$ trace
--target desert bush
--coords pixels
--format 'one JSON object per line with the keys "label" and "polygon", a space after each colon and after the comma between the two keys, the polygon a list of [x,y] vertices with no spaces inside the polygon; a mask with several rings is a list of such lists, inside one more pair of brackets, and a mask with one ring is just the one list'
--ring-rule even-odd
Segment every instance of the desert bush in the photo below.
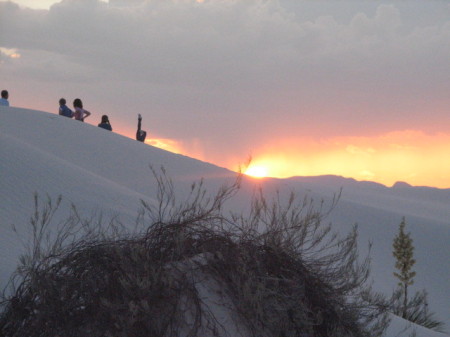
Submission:
{"label": "desert bush", "polygon": [[391,298],[390,311],[396,315],[400,316],[404,314],[404,319],[426,328],[440,332],[445,333],[445,324],[436,317],[435,313],[430,310],[428,306],[427,294],[426,290],[418,291],[410,298],[408,300],[406,304],[406,309],[403,301],[404,297],[402,289],[396,289]]}
{"label": "desert bush", "polygon": [[[359,263],[356,243],[357,235],[356,227],[344,238],[332,233],[331,225],[323,225],[324,218],[335,205],[337,197],[327,209],[306,198],[299,202],[293,193],[284,205],[279,196],[269,202],[262,191],[255,196],[249,214],[225,214],[223,204],[238,191],[242,176],[229,186],[224,186],[213,196],[207,194],[201,182],[192,185],[190,194],[184,201],[178,202],[173,184],[163,171],[159,173],[153,170],[158,185],[157,204],[142,203],[142,211],[137,219],[145,227],[131,235],[117,224],[103,227],[97,222],[94,228],[78,216],[72,216],[49,249],[32,248],[18,269],[14,294],[4,297],[0,323],[1,335],[6,337],[31,336],[230,336],[229,326],[217,316],[217,305],[223,306],[241,336],[311,337],[374,336],[381,334],[385,326],[384,315],[366,284],[369,270],[368,258]],[[48,220],[38,221],[41,214],[53,213],[55,206],[49,201],[42,212],[35,212],[34,231],[41,234],[41,228],[48,228]],[[33,245],[41,246],[45,235],[35,235]],[[207,299],[214,292],[215,300]]]}
{"label": "desert bush", "polygon": [[427,292],[424,290],[417,292],[412,297],[409,295],[409,287],[414,284],[414,278],[417,273],[411,269],[415,263],[414,254],[414,247],[412,238],[410,233],[405,232],[406,220],[404,216],[399,226],[399,231],[393,242],[393,254],[396,259],[394,276],[399,280],[397,287],[391,298],[390,309],[394,314],[421,326],[441,332],[444,332],[444,323],[435,318],[435,314],[428,309]]}

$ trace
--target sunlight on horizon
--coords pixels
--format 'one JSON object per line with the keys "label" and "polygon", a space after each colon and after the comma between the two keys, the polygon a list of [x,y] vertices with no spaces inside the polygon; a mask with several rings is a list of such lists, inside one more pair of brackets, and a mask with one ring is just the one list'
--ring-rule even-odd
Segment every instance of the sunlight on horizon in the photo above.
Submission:
{"label": "sunlight on horizon", "polygon": [[287,178],[297,176],[309,176],[332,175],[355,179],[359,181],[373,181],[390,187],[397,182],[402,181],[414,186],[427,186],[441,188],[450,188],[450,134],[440,134],[429,135],[420,131],[406,130],[404,131],[394,132],[376,137],[343,137],[326,141],[320,143],[304,140],[302,152],[296,149],[302,148],[294,142],[290,145],[282,142],[264,149],[254,156],[249,168],[245,173],[257,177],[264,176],[276,178]]}
{"label": "sunlight on horizon", "polygon": [[[360,181],[370,181],[390,186],[400,181],[415,186],[426,186],[440,188],[450,188],[450,134],[439,133],[435,134],[428,134],[415,130],[403,130],[380,135],[376,137],[344,137],[322,140],[307,139],[281,140],[262,147],[252,155],[253,159],[243,174],[256,178],[270,177],[283,179],[298,176],[310,176],[333,175],[351,178]],[[148,138],[145,143],[165,150],[214,164],[237,172],[241,169],[236,162],[236,155],[231,153],[227,155],[222,152],[219,160],[207,156],[203,154],[199,145],[194,146],[179,140],[160,138]]]}
{"label": "sunlight on horizon", "polygon": [[264,166],[254,165],[251,164],[246,170],[245,173],[246,175],[251,176],[255,178],[263,178],[268,176],[268,171],[267,167]]}

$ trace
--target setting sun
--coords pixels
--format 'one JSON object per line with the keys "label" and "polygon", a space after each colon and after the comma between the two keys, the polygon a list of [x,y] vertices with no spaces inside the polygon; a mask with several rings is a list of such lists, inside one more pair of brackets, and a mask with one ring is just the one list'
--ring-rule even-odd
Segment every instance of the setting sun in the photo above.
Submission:
{"label": "setting sun", "polygon": [[256,178],[262,178],[267,176],[268,174],[268,170],[266,167],[262,166],[250,166],[245,172],[245,174]]}
{"label": "setting sun", "polygon": [[285,141],[271,142],[269,146],[262,146],[260,151],[253,154],[253,162],[244,174],[259,178],[263,177],[286,178],[298,176],[336,175],[351,178],[362,181],[373,181],[389,186],[401,181],[417,186],[429,186],[441,188],[450,188],[448,173],[450,166],[450,159],[448,155],[450,147],[450,133],[439,133],[429,134],[416,130],[403,130],[370,137],[339,137],[327,139],[319,143],[305,138],[301,144],[291,140]]}

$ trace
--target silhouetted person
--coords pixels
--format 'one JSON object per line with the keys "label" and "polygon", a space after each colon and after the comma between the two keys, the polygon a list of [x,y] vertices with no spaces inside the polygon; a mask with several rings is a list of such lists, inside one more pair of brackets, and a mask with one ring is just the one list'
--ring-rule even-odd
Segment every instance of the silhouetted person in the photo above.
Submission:
{"label": "silhouetted person", "polygon": [[84,109],[83,110],[83,105],[81,99],[78,98],[74,100],[73,105],[75,110],[74,114],[74,118],[77,120],[84,122],[84,119],[90,116],[91,114],[90,112]]}
{"label": "silhouetted person", "polygon": [[3,90],[1,91],[0,106],[9,106],[9,104],[8,97],[9,99],[9,94],[7,90]]}
{"label": "silhouetted person", "polygon": [[59,101],[59,106],[60,104],[59,111],[59,115],[67,117],[72,118],[74,114],[72,110],[71,109],[67,107],[66,102],[67,101],[63,98],[62,97]]}
{"label": "silhouetted person", "polygon": [[146,131],[142,130],[141,129],[141,124],[142,118],[140,114],[138,116],[138,126],[136,134],[136,140],[143,142],[145,141],[146,135]]}
{"label": "silhouetted person", "polygon": [[109,119],[107,115],[103,115],[100,124],[98,124],[98,127],[100,127],[110,131],[112,131],[112,128],[110,124]]}

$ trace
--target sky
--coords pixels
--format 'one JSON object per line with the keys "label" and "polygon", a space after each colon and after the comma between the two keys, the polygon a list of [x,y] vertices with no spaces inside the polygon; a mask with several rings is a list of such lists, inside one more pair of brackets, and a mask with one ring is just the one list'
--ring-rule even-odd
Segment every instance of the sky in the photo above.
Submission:
{"label": "sky", "polygon": [[147,143],[234,170],[252,158],[248,173],[276,177],[305,176],[331,174],[378,182],[390,186],[397,181],[450,189],[450,3],[443,0],[418,1],[206,0],[109,0],[66,0],[60,1],[16,0],[0,2],[0,87],[10,92],[10,105],[57,113],[59,98],[64,97],[70,102],[79,97],[92,115],[86,122],[95,125],[107,113],[115,132],[134,138],[138,113],[143,115],[143,127],[147,132]]}

